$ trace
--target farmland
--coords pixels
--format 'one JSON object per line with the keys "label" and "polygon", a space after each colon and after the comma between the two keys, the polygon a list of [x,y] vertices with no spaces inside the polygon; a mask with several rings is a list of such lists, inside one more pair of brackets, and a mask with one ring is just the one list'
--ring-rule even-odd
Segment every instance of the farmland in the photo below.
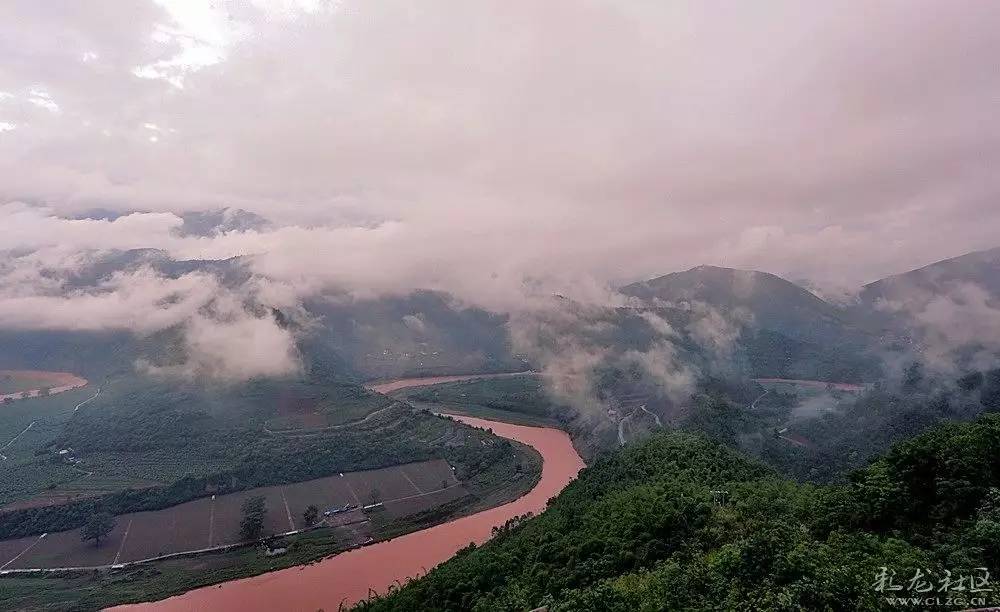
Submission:
{"label": "farmland", "polygon": [[87,385],[87,380],[66,372],[53,372],[33,370],[0,370],[0,400],[13,399],[64,392]]}
{"label": "farmland", "polygon": [[[0,578],[0,609],[94,610],[125,602],[160,599],[201,586],[309,563],[367,543],[386,540],[519,497],[536,483],[540,473],[536,451],[514,443],[512,456],[459,483],[447,463],[437,460],[369,471],[339,474],[306,482],[215,497],[216,517],[212,517],[212,498],[204,498],[162,511],[118,516],[115,530],[99,548],[80,542],[77,530],[64,532],[51,544],[35,536],[0,542],[0,565],[8,564]],[[384,507],[367,513],[352,511],[325,517],[317,529],[271,538],[271,546],[287,546],[287,554],[268,558],[258,546],[237,546],[131,564],[126,562],[166,552],[165,541],[178,548],[178,542],[216,546],[236,540],[234,518],[242,499],[253,494],[263,494],[267,500],[267,521],[272,531],[287,530],[289,517],[296,528],[302,527],[302,508],[310,503],[322,508],[369,500],[376,488],[384,500]],[[12,572],[13,568],[67,563],[108,564],[116,558],[123,565],[98,571]],[[479,431],[462,428],[467,434]]]}
{"label": "farmland", "polygon": [[[239,468],[251,453],[265,455],[276,445],[294,452],[289,440],[276,434],[321,430],[327,427],[349,427],[351,423],[389,405],[391,401],[353,386],[333,384],[259,384],[236,390],[177,389],[131,375],[113,377],[103,382],[98,396],[94,387],[80,388],[49,396],[17,400],[0,405],[0,506],[3,510],[57,503],[125,490],[169,485],[187,476],[203,477]],[[376,461],[365,465],[343,460],[333,467],[341,470],[377,467],[399,461]],[[424,452],[401,453],[402,462],[427,458]],[[354,432],[330,430],[330,437],[354,440]],[[328,473],[304,474],[299,481]]]}
{"label": "farmland", "polygon": [[[0,569],[46,568],[95,566],[138,561],[166,555],[238,543],[242,504],[247,498],[259,495],[265,497],[267,510],[265,532],[278,534],[305,529],[302,513],[311,504],[323,509],[370,504],[378,499],[384,502],[383,512],[391,519],[411,515],[464,496],[467,490],[455,479],[452,468],[441,459],[388,468],[348,473],[288,485],[257,488],[233,494],[207,497],[161,510],[126,514],[117,517],[115,529],[100,546],[82,542],[78,529],[0,542]],[[360,543],[370,534],[367,515],[359,508],[322,519],[325,524],[341,526],[351,525]]]}
{"label": "farmland", "polygon": [[[6,403],[0,412],[0,446],[7,445],[0,460],[0,569],[0,608],[97,608],[111,603],[164,596],[213,582],[308,562],[366,543],[390,538],[513,499],[528,489],[539,477],[539,458],[531,449],[352,384],[309,375],[300,380],[259,380],[230,388],[161,381],[129,373],[102,378],[100,386]],[[268,558],[257,547],[238,545],[243,500],[263,495],[267,509],[264,530],[289,550],[284,556]],[[81,541],[80,526],[98,511],[115,515],[115,527],[99,546]],[[304,508],[312,504],[323,510],[377,501],[384,505],[366,512],[355,509],[321,518],[320,528],[302,532]],[[39,569],[105,566],[100,572],[75,570],[37,573]]]}

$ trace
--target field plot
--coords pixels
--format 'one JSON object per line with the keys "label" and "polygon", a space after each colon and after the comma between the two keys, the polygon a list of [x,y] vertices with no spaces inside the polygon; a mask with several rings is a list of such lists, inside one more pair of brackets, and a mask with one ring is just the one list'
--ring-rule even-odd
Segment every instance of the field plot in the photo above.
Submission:
{"label": "field plot", "polygon": [[31,547],[38,544],[40,540],[38,535],[9,540],[0,541],[0,570],[10,567],[18,558],[21,555]]}
{"label": "field plot", "polygon": [[[261,496],[265,497],[265,506],[267,511],[264,523],[264,530],[268,533],[281,533],[291,531],[295,529],[289,522],[280,487],[267,487],[239,493],[217,497],[214,503],[214,518],[212,526],[213,538],[213,545],[220,545],[239,541],[239,531],[242,504],[251,497]],[[298,511],[301,514],[304,507]]]}
{"label": "field plot", "polygon": [[386,511],[393,517],[398,518],[414,514],[465,496],[468,492],[462,485],[456,484],[442,490],[433,491],[425,494],[385,502]]}
{"label": "field plot", "polygon": [[59,393],[87,385],[87,380],[67,372],[54,372],[27,370],[0,370],[0,401],[7,398],[14,399],[20,399],[24,397],[35,397],[42,394],[43,389],[52,394]]}
{"label": "field plot", "polygon": [[444,462],[439,462],[444,465],[435,466],[439,469],[432,470],[428,469],[416,469],[412,466],[400,466],[400,470],[411,483],[423,493],[445,488],[458,482],[449,466]]}
{"label": "field plot", "polygon": [[0,542],[0,569],[71,567],[86,567],[142,560],[173,553],[192,551],[239,542],[242,503],[251,496],[265,497],[267,512],[264,531],[276,534],[305,528],[302,517],[306,506],[315,505],[320,509],[323,524],[337,528],[347,542],[360,544],[369,536],[369,528],[364,512],[358,509],[324,517],[322,513],[351,504],[369,504],[376,497],[383,502],[391,517],[400,517],[427,509],[466,495],[466,489],[455,479],[451,467],[442,459],[387,468],[343,474],[289,485],[265,487],[237,493],[204,498],[162,510],[117,516],[115,529],[99,546],[81,541],[79,529]]}
{"label": "field plot", "polygon": [[35,377],[23,375],[26,374],[18,371],[5,370],[0,372],[0,394],[9,394],[39,388],[38,379]]}

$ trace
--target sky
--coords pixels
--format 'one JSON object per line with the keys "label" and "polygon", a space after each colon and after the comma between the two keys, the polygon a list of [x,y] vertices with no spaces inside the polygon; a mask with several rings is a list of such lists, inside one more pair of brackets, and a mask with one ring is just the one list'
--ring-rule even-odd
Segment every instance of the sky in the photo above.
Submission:
{"label": "sky", "polygon": [[[702,264],[765,270],[837,293],[884,276],[974,250],[1000,246],[1000,69],[1000,2],[855,1],[851,2],[459,2],[196,0],[53,2],[10,0],[0,3],[0,251],[34,254],[20,261],[73,267],[82,251],[158,247],[181,259],[250,255],[258,272],[302,293],[330,286],[371,294],[429,288],[449,290],[472,302],[507,309],[523,292],[548,291],[577,295]],[[179,236],[180,213],[225,207],[246,209],[272,221],[268,228],[203,236]],[[39,276],[7,268],[5,297],[39,294]],[[117,279],[111,291],[125,291],[131,279]]]}

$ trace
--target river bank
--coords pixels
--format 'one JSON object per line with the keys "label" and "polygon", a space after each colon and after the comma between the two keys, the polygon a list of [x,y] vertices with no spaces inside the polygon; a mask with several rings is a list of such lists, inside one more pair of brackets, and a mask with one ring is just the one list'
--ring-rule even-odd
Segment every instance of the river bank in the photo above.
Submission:
{"label": "river bank", "polygon": [[[112,610],[170,611],[175,610],[298,610],[335,609],[342,604],[346,607],[364,599],[374,592],[383,593],[393,585],[424,573],[473,542],[478,544],[488,540],[494,528],[517,516],[543,511],[546,503],[573,479],[584,464],[566,432],[548,427],[533,427],[458,415],[445,415],[472,426],[492,430],[494,434],[531,446],[543,457],[542,473],[538,482],[528,493],[514,501],[425,529],[349,551],[309,565],[294,567],[198,589],[160,601],[116,607]],[[406,387],[444,382],[437,379],[409,379],[405,381],[389,381],[371,387],[380,392],[393,391]]]}

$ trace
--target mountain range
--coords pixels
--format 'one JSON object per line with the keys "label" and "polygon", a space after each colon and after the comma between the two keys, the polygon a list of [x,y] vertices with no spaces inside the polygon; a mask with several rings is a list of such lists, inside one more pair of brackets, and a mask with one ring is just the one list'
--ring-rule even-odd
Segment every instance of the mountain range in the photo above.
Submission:
{"label": "mountain range", "polygon": [[[846,356],[838,372],[827,373],[871,379],[879,377],[873,354],[899,348],[900,337],[924,336],[916,316],[932,299],[950,296],[962,288],[977,287],[985,296],[985,306],[992,309],[1000,295],[1000,248],[964,255],[864,285],[854,302],[844,305],[829,303],[802,287],[773,274],[703,265],[620,287],[619,292],[633,301],[631,311],[657,313],[684,331],[705,307],[722,314],[739,332],[739,344],[744,354],[742,371],[759,376],[817,376],[810,366],[821,354]],[[442,292],[420,291],[408,295],[362,298],[331,294],[311,298],[302,305],[311,320],[299,348],[336,355],[340,376],[355,380],[416,374],[511,370],[543,365],[529,362],[510,341],[510,316],[467,305]],[[149,349],[155,352],[170,329],[151,341],[149,335],[134,337],[119,332],[0,329],[0,367],[96,370],[120,357],[115,367],[125,367]],[[144,249],[104,253],[72,273],[65,281],[67,291],[98,290],[111,276],[147,268],[162,276],[175,279],[193,272],[209,274],[225,287],[238,288],[254,276],[246,259],[210,260],[174,260],[162,251]],[[646,344],[656,331],[634,322],[622,328],[633,348]],[[604,344],[623,344],[622,334],[601,339]],[[586,316],[577,308],[573,314],[585,325]],[[556,308],[566,308],[569,301],[555,301]],[[273,311],[280,317],[293,317],[277,308]],[[94,361],[93,353],[104,355]]]}

